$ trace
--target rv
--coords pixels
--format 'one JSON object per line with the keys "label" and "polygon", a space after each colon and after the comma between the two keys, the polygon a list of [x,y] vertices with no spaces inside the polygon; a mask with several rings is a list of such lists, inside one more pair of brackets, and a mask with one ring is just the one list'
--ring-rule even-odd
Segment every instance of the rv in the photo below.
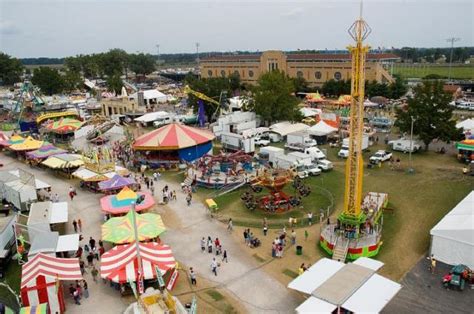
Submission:
{"label": "rv", "polygon": [[[342,158],[348,158],[349,154],[349,138],[344,138],[343,141],[340,151],[338,152],[338,156]],[[369,139],[367,135],[363,135],[362,140],[362,148],[361,146],[362,151],[367,149],[369,145]]]}
{"label": "rv", "polygon": [[275,163],[276,157],[278,155],[282,155],[284,154],[284,150],[285,149],[272,146],[268,146],[260,148],[260,151],[258,155],[260,161],[266,162],[272,165]]}
{"label": "rv", "polygon": [[245,137],[239,134],[227,132],[222,132],[220,136],[221,142],[224,149],[235,151],[241,150],[247,153],[251,153],[255,152],[255,142],[253,137]]}

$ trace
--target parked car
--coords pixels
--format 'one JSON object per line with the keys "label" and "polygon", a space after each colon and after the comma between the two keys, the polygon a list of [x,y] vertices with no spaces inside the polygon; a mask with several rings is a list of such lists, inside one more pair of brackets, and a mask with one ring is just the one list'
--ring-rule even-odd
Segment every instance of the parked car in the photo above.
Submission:
{"label": "parked car", "polygon": [[270,140],[263,139],[259,137],[255,137],[255,142],[254,142],[256,146],[268,146],[270,144]]}
{"label": "parked car", "polygon": [[392,153],[384,150],[378,150],[374,155],[369,158],[370,163],[375,164],[390,160],[392,157]]}
{"label": "parked car", "polygon": [[319,159],[321,160],[317,160],[316,163],[317,167],[321,169],[323,171],[329,171],[333,169],[333,165],[332,162],[326,159]]}
{"label": "parked car", "polygon": [[321,170],[319,166],[314,164],[312,164],[305,167],[306,172],[311,176],[315,176],[320,175],[322,171]]}
{"label": "parked car", "polygon": [[419,151],[421,149],[421,145],[417,142],[413,140],[413,144],[409,139],[402,139],[404,138],[396,140],[390,141],[389,140],[388,144],[392,150],[399,151],[406,153],[411,152],[409,151],[413,152],[411,153]]}

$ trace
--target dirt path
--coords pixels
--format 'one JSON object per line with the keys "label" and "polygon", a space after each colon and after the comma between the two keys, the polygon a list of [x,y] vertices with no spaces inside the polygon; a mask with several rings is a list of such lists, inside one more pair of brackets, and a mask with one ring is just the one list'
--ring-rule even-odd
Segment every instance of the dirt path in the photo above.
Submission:
{"label": "dirt path", "polygon": [[[180,192],[180,186],[175,183],[168,183],[170,189],[177,191],[178,196],[176,201],[171,201],[167,206],[173,213],[181,222],[178,228],[170,227],[163,238],[166,243],[170,244],[177,259],[181,260],[194,269],[201,276],[214,283],[216,287],[225,288],[244,305],[247,310],[252,313],[285,313],[292,312],[299,305],[298,301],[285,286],[262,270],[259,265],[248,252],[243,251],[238,243],[222,223],[210,219],[206,213],[206,209],[200,200],[194,199],[191,206],[187,206],[184,194]],[[222,262],[219,256],[218,260],[221,264],[216,277],[211,271],[210,266],[212,259],[216,255],[201,251],[200,238],[209,236],[214,240],[217,236],[228,253],[229,263]],[[165,185],[162,181],[157,186],[162,187],[158,191]]]}

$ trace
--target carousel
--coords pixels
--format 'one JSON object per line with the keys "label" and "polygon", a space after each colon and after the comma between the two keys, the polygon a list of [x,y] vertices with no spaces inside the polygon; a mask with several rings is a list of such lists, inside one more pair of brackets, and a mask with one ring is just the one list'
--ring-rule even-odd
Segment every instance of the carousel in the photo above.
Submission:
{"label": "carousel", "polygon": [[[250,181],[251,189],[241,195],[241,198],[247,208],[251,210],[260,209],[270,213],[279,213],[286,212],[295,207],[301,204],[301,198],[309,195],[311,191],[309,187],[303,184],[303,182],[296,177],[294,171],[281,169],[267,169],[267,168],[262,171],[257,171],[256,176]],[[284,191],[283,190],[288,183],[293,183],[296,193],[295,195],[291,195]],[[263,195],[259,194],[265,189],[269,192]]]}
{"label": "carousel", "polygon": [[216,155],[207,155],[196,161],[193,167],[188,168],[187,175],[188,180],[193,182],[198,185],[208,188],[218,188],[242,185],[247,182],[249,177],[253,176],[254,170],[251,156],[241,151],[238,151],[233,153],[228,153],[222,152]]}

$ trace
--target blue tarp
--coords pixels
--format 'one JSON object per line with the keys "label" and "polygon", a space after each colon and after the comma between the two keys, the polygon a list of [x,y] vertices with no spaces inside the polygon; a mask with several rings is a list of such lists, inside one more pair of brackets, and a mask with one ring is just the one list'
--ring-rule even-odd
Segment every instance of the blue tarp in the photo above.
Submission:
{"label": "blue tarp", "polygon": [[181,159],[190,162],[195,160],[201,157],[211,150],[212,148],[212,141],[209,141],[209,142],[195,146],[182,149],[181,148],[178,152],[180,160]]}

